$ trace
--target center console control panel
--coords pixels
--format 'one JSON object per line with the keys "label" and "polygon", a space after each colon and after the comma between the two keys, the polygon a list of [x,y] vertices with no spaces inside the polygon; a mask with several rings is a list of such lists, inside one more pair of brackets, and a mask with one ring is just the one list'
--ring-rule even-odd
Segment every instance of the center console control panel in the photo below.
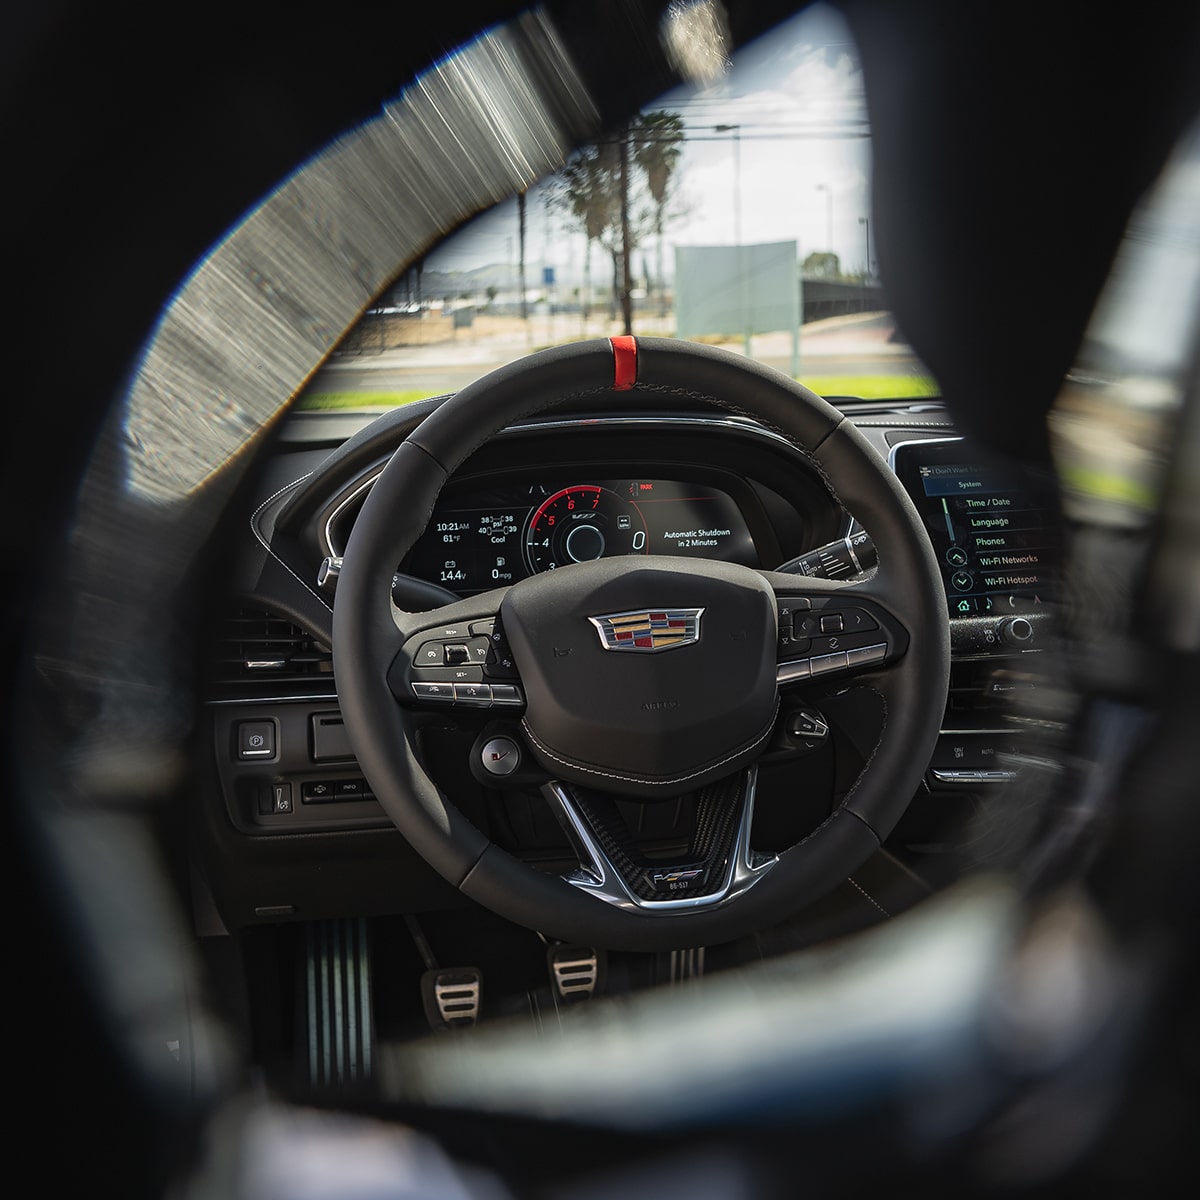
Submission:
{"label": "center console control panel", "polygon": [[218,772],[230,819],[239,831],[250,835],[305,830],[383,827],[391,824],[357,764],[336,701],[305,701],[271,701],[214,706],[213,725]]}

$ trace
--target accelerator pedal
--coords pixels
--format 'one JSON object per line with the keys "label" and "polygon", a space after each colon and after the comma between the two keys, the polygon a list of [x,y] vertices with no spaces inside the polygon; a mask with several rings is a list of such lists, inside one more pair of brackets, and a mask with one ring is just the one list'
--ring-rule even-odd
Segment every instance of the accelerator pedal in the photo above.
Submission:
{"label": "accelerator pedal", "polygon": [[482,973],[477,967],[459,968],[434,968],[426,971],[421,978],[421,990],[425,1013],[431,1027],[436,1031],[458,1030],[473,1027],[479,1020],[482,1002]]}
{"label": "accelerator pedal", "polygon": [[552,945],[547,949],[547,964],[551,982],[557,1002],[561,1004],[569,1004],[587,1000],[601,990],[603,979],[604,957],[602,952],[590,947],[560,943]]}

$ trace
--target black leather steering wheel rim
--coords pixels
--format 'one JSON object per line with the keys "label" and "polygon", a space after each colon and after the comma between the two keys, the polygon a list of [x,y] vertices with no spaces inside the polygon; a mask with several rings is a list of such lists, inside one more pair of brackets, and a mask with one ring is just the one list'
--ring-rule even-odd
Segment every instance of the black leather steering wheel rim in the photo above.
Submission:
{"label": "black leather steering wheel rim", "polygon": [[[672,339],[646,338],[623,345],[626,375],[632,351],[637,380],[615,378],[613,340],[597,339],[542,351],[499,369],[465,388],[425,419],[396,451],[371,489],[346,546],[334,611],[334,670],[343,717],[361,768],[385,810],[420,855],[467,896],[510,920],[555,937],[613,948],[655,950],[724,942],[795,912],[842,881],[878,848],[917,792],[940,728],[949,675],[949,635],[943,584],[930,542],[912,502],[883,460],[844,415],[799,383],[730,351]],[[762,573],[772,584],[866,596],[892,614],[908,634],[907,652],[869,677],[883,704],[883,731],[849,796],[822,825],[786,851],[753,887],[724,904],[683,912],[631,911],[602,903],[558,877],[530,867],[490,841],[427,776],[410,742],[410,721],[389,687],[387,673],[412,622],[394,608],[388,585],[398,563],[425,527],[446,479],[475,449],[503,428],[562,402],[629,388],[631,403],[663,396],[690,397],[757,421],[792,443],[818,470],[837,499],[859,519],[875,540],[880,564],[868,588]],[[488,593],[438,611],[449,622],[495,613],[499,594]]]}

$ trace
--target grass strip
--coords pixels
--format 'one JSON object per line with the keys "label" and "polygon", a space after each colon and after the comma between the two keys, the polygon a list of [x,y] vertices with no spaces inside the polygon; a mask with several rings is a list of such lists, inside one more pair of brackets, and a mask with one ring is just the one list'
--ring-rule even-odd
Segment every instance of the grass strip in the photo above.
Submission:
{"label": "grass strip", "polygon": [[[869,400],[937,397],[940,393],[935,380],[926,376],[867,375],[859,376],[801,376],[800,381],[821,396],[856,397]],[[296,406],[299,410],[318,411],[322,410],[392,408],[427,398],[428,393],[420,391],[364,391],[311,392],[300,397]]]}

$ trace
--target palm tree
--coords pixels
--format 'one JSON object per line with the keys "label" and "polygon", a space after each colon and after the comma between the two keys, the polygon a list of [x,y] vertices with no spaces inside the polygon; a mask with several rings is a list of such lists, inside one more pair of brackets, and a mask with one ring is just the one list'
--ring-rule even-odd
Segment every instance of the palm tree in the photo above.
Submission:
{"label": "palm tree", "polygon": [[663,275],[663,233],[664,219],[684,141],[683,121],[679,114],[661,110],[638,115],[632,126],[633,159],[644,173],[654,207],[654,227],[657,244],[657,258],[656,271],[659,293],[660,315],[665,315],[665,287]]}
{"label": "palm tree", "polygon": [[[584,148],[560,173],[549,203],[565,210],[586,235],[584,318],[586,322],[591,294],[591,250],[596,241],[609,253],[613,268],[612,304],[614,317],[617,297],[621,297],[626,333],[631,331],[630,267],[633,251],[652,228],[657,233],[660,304],[666,304],[662,281],[663,228],[674,191],[672,185],[684,138],[682,119],[675,113],[657,111],[641,115],[606,140]],[[629,168],[636,167],[645,187],[639,187]]]}
{"label": "palm tree", "polygon": [[560,185],[551,202],[566,209],[583,230],[587,244],[584,272],[583,317],[587,320],[591,296],[591,255],[593,243],[602,240],[606,232],[620,221],[619,166],[617,147],[611,143],[600,143],[584,148],[559,174]]}

